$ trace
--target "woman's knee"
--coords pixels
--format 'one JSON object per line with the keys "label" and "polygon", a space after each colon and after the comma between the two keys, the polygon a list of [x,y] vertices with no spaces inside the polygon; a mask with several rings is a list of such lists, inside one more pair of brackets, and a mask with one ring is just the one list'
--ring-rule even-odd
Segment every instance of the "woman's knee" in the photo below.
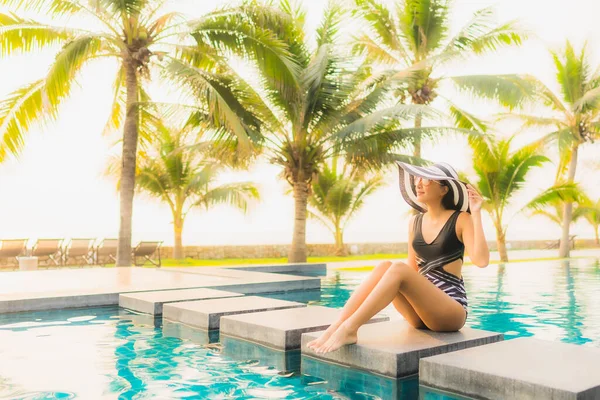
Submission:
{"label": "woman's knee", "polygon": [[410,266],[405,263],[401,262],[395,262],[390,265],[390,266],[387,271],[389,273],[405,275],[414,272],[414,270]]}
{"label": "woman's knee", "polygon": [[384,272],[387,271],[392,264],[392,262],[390,261],[384,261],[382,262],[381,262],[376,266],[374,270],[376,271],[380,271]]}
{"label": "woman's knee", "polygon": [[371,274],[379,279],[386,273],[392,264],[392,262],[388,261],[384,261],[380,263],[372,270]]}

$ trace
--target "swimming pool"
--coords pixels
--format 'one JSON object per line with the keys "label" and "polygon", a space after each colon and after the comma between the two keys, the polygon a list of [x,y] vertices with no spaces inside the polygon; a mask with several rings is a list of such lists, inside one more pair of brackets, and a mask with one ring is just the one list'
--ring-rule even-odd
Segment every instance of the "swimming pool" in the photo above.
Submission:
{"label": "swimming pool", "polygon": [[[377,399],[368,390],[370,378],[353,371],[346,371],[348,384],[333,391],[317,376],[287,375],[254,359],[235,359],[224,354],[219,346],[204,346],[182,337],[171,336],[150,318],[113,307],[0,315],[0,398],[27,399],[124,399],[167,398],[252,399],[266,398],[321,399]],[[594,297],[600,287],[600,261],[596,259],[580,259],[567,262],[553,261],[509,264],[505,266],[492,265],[485,269],[466,267],[463,273],[469,296],[469,317],[467,324],[472,327],[506,333],[506,338],[534,335],[539,338],[600,347],[600,306]],[[369,274],[329,271],[322,281],[322,290],[268,295],[334,307],[342,307],[354,288]],[[403,382],[407,387],[405,398],[415,398],[418,392],[415,379]],[[451,398],[427,392],[425,399]]]}
{"label": "swimming pool", "polygon": [[[490,265],[483,269],[472,266],[466,266],[462,269],[469,302],[469,312],[466,324],[473,328],[504,333],[506,339],[525,336],[535,336],[540,339],[600,347],[600,304],[597,293],[600,293],[600,259],[594,258],[581,259],[524,262],[502,265]],[[321,305],[338,308],[343,306],[353,291],[367,276],[369,272],[338,272],[329,270],[327,277],[323,278],[321,291],[267,295],[275,297],[290,299],[316,305]],[[384,312],[393,317],[396,312],[390,305]]]}

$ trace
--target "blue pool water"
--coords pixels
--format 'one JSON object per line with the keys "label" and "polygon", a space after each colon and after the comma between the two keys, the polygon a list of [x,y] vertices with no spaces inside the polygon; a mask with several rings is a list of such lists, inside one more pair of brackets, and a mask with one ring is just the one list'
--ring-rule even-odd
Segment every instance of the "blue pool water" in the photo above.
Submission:
{"label": "blue pool water", "polygon": [[[290,376],[266,362],[250,356],[241,343],[225,342],[226,348],[211,343],[195,330],[181,331],[170,326],[163,327],[152,319],[113,307],[0,315],[0,399],[147,399],[193,398],[201,399],[375,399],[382,388],[396,393],[394,398],[411,399],[418,397],[418,383],[415,379],[397,382],[342,368],[337,373],[342,383],[325,382],[318,376],[324,365],[313,365],[313,377],[296,373]],[[533,335],[542,339],[574,343],[586,346],[600,346],[600,305],[596,298],[600,288],[600,260],[582,259],[568,262],[538,262],[509,264],[505,266],[492,265],[487,268],[465,267],[463,273],[469,297],[469,317],[467,323],[472,327],[505,333],[506,338]],[[322,280],[322,290],[269,295],[334,307],[341,307],[368,273],[330,271]],[[428,392],[422,393],[427,400],[454,398]]]}
{"label": "blue pool water", "polygon": [[[465,266],[462,271],[468,296],[469,312],[466,324],[474,328],[504,333],[506,339],[527,336],[534,336],[540,339],[600,347],[600,303],[597,297],[600,292],[600,259],[589,258],[560,261],[546,261],[524,262],[502,265],[491,265],[483,269],[472,266]],[[322,290],[297,294],[275,294],[270,296],[292,299],[310,304],[341,308],[349,298],[352,292],[367,276],[368,272],[329,271],[328,276],[322,279]],[[392,306],[383,311],[389,314],[396,313]]]}

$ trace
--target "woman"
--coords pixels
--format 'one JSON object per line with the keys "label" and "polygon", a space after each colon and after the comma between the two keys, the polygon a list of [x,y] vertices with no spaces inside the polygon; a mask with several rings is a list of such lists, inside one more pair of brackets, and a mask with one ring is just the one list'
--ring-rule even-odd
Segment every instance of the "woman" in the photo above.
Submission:
{"label": "woman", "polygon": [[308,347],[319,353],[334,351],[344,345],[356,343],[358,328],[392,302],[394,306],[413,327],[435,331],[457,331],[464,326],[467,316],[467,298],[461,272],[465,249],[474,265],[483,268],[489,264],[489,252],[483,230],[481,219],[482,197],[474,188],[459,181],[457,172],[448,164],[440,163],[430,167],[419,167],[399,162],[400,186],[402,197],[420,213],[411,218],[408,227],[408,258],[406,263],[400,262],[392,263],[388,261],[379,264],[353,294],[344,307],[338,320],[333,324],[317,339],[309,343]]}

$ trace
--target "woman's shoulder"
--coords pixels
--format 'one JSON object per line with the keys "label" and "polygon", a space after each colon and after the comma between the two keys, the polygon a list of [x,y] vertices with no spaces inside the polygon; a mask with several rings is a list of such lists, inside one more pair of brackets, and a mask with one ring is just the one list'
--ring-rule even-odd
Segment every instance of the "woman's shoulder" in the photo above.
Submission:
{"label": "woman's shoulder", "polygon": [[469,222],[471,219],[471,214],[465,211],[460,211],[456,214],[458,214],[457,221],[457,225],[459,225],[463,226],[463,224]]}

